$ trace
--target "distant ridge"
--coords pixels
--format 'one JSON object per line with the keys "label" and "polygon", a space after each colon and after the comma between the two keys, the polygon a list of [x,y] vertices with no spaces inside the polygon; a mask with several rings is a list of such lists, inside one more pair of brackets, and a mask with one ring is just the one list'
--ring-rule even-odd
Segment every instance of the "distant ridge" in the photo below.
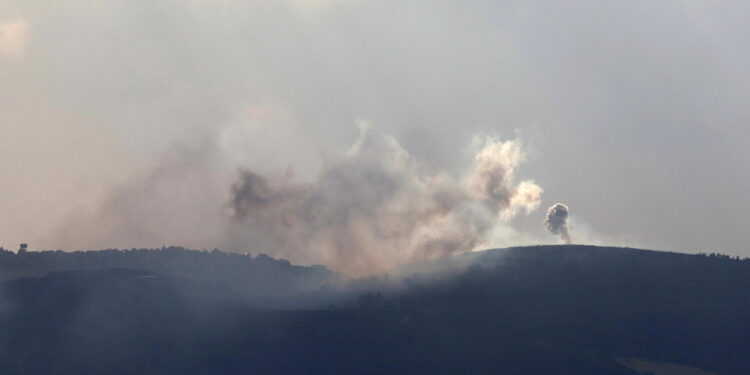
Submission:
{"label": "distant ridge", "polygon": [[653,267],[685,263],[702,263],[707,260],[750,265],[750,258],[731,257],[727,255],[718,253],[705,253],[691,254],[672,251],[651,250],[635,248],[572,244],[563,244],[559,245],[540,245],[520,246],[504,248],[495,248],[459,254],[447,257],[403,265],[395,271],[393,275],[406,276],[410,274],[456,272],[461,272],[472,266],[479,266],[490,267],[502,264],[535,264],[539,266],[546,264],[578,264],[585,267],[595,267],[614,262],[644,262],[649,264]]}
{"label": "distant ridge", "polygon": [[115,269],[126,269],[147,271],[161,277],[182,278],[204,282],[223,282],[240,294],[256,297],[283,296],[292,295],[305,290],[314,290],[338,278],[337,274],[320,265],[310,266],[301,266],[293,265],[287,260],[273,258],[264,254],[253,256],[242,254],[228,253],[217,250],[210,251],[201,251],[172,246],[159,249],[142,249],[120,250],[114,249],[67,252],[59,251],[48,251],[28,252],[21,255],[8,251],[0,251],[0,281],[44,276],[52,272]]}

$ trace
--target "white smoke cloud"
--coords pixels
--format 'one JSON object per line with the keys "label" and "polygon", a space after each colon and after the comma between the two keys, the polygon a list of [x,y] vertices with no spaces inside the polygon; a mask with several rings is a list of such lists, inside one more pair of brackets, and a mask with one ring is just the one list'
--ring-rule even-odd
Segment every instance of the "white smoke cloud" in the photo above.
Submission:
{"label": "white smoke cloud", "polygon": [[429,174],[393,137],[378,134],[362,125],[360,138],[349,151],[324,165],[319,176],[310,183],[295,182],[290,174],[268,176],[245,170],[241,172],[240,180],[233,185],[230,205],[234,213],[234,233],[251,245],[264,247],[274,254],[300,262],[320,261],[338,270],[357,275],[386,270],[402,263],[470,251],[486,244],[488,233],[521,211],[531,212],[538,206],[541,189],[531,181],[514,182],[514,173],[523,156],[519,142],[485,138],[466,174],[462,179],[454,179],[446,173]]}
{"label": "white smoke cloud", "polygon": [[[243,142],[230,142],[232,135],[241,139],[243,132],[236,129],[218,134],[216,140],[200,149],[173,150],[162,155],[150,170],[137,174],[111,191],[96,209],[69,217],[64,225],[52,236],[57,247],[63,249],[154,247],[173,244],[196,248],[221,248],[231,251],[262,252],[302,264],[323,264],[352,275],[363,275],[390,269],[400,264],[493,246],[515,244],[526,235],[511,228],[509,220],[518,214],[532,212],[539,204],[541,188],[532,181],[516,181],[515,172],[524,158],[520,142],[487,137],[475,145],[476,154],[462,173],[437,172],[413,156],[393,137],[376,132],[362,123],[359,138],[348,150],[331,154],[322,160],[317,174],[300,174],[269,160],[276,169],[243,162],[246,157],[237,151]],[[288,133],[285,129],[280,134],[268,133],[266,137],[271,143],[262,153],[273,159],[273,146],[289,148],[300,144],[293,140],[286,146],[278,136]],[[258,130],[263,124],[251,122],[248,136],[253,139],[265,132]],[[237,165],[245,165],[237,180]]]}
{"label": "white smoke cloud", "polygon": [[532,181],[524,181],[517,186],[512,185],[515,169],[523,159],[523,155],[520,144],[512,141],[502,142],[495,138],[488,137],[478,142],[478,151],[475,157],[474,163],[467,179],[467,183],[472,194],[476,198],[497,204],[497,211],[506,218],[511,218],[522,208],[527,214],[537,208],[540,200],[542,189]]}

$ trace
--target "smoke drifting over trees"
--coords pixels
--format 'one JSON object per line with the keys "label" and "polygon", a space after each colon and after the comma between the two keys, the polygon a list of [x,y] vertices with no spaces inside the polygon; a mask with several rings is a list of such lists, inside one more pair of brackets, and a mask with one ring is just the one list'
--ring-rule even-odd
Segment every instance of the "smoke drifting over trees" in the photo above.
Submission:
{"label": "smoke drifting over trees", "polygon": [[571,238],[567,221],[569,213],[569,209],[567,205],[561,203],[557,203],[550,207],[547,212],[547,216],[544,222],[547,228],[551,233],[559,235],[562,241],[567,244],[571,244]]}
{"label": "smoke drifting over trees", "polygon": [[478,142],[476,155],[462,177],[454,178],[444,172],[430,173],[392,137],[375,133],[363,124],[359,140],[346,153],[324,165],[318,177],[309,183],[296,182],[293,175],[265,176],[246,169],[241,171],[239,180],[232,186],[231,205],[233,224],[247,241],[268,248],[276,255],[297,260],[317,259],[335,269],[355,275],[381,271],[405,262],[439,257],[454,253],[466,252],[486,244],[486,235],[491,229],[521,212],[530,212],[538,206],[542,189],[532,181],[514,182],[514,172],[524,157],[518,141],[502,141],[489,137]]}
{"label": "smoke drifting over trees", "polygon": [[356,276],[383,271],[407,262],[434,258],[484,247],[518,244],[522,236],[512,228],[511,218],[534,211],[540,203],[542,190],[534,181],[517,178],[518,169],[525,156],[520,140],[501,140],[490,136],[476,137],[470,149],[473,154],[463,167],[446,170],[410,153],[393,137],[361,123],[359,136],[352,146],[340,151],[328,151],[315,174],[272,164],[266,167],[240,162],[227,162],[224,148],[209,145],[197,152],[171,153],[147,173],[140,174],[113,190],[97,209],[71,218],[57,235],[56,243],[64,248],[128,248],[178,244],[195,248],[220,248],[237,252],[265,253],[301,264],[324,264],[337,271]]}

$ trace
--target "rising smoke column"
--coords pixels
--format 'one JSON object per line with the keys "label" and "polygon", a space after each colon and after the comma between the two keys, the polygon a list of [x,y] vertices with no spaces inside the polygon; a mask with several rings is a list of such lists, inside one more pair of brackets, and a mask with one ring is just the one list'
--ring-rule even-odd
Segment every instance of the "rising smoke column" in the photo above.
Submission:
{"label": "rising smoke column", "polygon": [[538,206],[541,190],[532,180],[514,184],[514,172],[523,157],[519,143],[488,138],[479,143],[476,155],[461,178],[456,179],[443,172],[431,175],[392,137],[373,133],[367,126],[362,126],[359,140],[348,151],[324,165],[318,177],[309,183],[296,182],[292,175],[270,176],[243,169],[231,190],[230,205],[235,234],[255,248],[297,262],[320,262],[352,275],[362,275],[387,269],[406,262],[439,257],[449,254],[470,251],[484,244],[488,232],[495,226],[521,212],[530,212]]}
{"label": "rising smoke column", "polygon": [[558,234],[566,244],[570,244],[571,242],[567,220],[569,213],[569,209],[567,205],[561,203],[557,203],[548,209],[546,218],[544,222],[548,230],[554,234]]}

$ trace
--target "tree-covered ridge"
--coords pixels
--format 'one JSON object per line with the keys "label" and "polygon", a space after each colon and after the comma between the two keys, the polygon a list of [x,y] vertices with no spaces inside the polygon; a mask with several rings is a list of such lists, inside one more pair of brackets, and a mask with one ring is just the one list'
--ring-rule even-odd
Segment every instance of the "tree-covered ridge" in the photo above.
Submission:
{"label": "tree-covered ridge", "polygon": [[158,276],[211,282],[216,281],[225,282],[239,293],[250,296],[276,296],[291,295],[304,290],[315,290],[335,279],[337,275],[323,266],[299,266],[290,264],[287,260],[273,258],[264,254],[256,255],[228,253],[217,250],[207,251],[190,250],[180,247],[171,246],[158,249],[137,249],[123,250],[113,249],[69,252],[57,251],[43,251],[18,254],[8,251],[0,251],[0,279],[10,280],[26,277],[40,277],[56,271],[70,271],[116,269],[128,269],[148,271]]}
{"label": "tree-covered ridge", "polygon": [[[313,300],[306,304],[256,304],[258,299],[235,294],[225,283],[164,276],[156,272],[112,268],[56,272],[37,278],[23,278],[3,283],[0,316],[0,369],[10,374],[84,373],[141,374],[396,374],[455,374],[460,373],[538,375],[636,375],[635,371],[622,364],[622,359],[687,366],[722,375],[747,374],[750,330],[750,262],[722,256],[696,255],[632,249],[572,245],[511,248],[471,253],[404,268],[388,276],[372,277],[285,298],[289,301]],[[241,259],[242,255],[178,251],[174,254],[164,250],[144,252],[164,259],[197,256],[207,266],[213,263],[202,258]]]}

